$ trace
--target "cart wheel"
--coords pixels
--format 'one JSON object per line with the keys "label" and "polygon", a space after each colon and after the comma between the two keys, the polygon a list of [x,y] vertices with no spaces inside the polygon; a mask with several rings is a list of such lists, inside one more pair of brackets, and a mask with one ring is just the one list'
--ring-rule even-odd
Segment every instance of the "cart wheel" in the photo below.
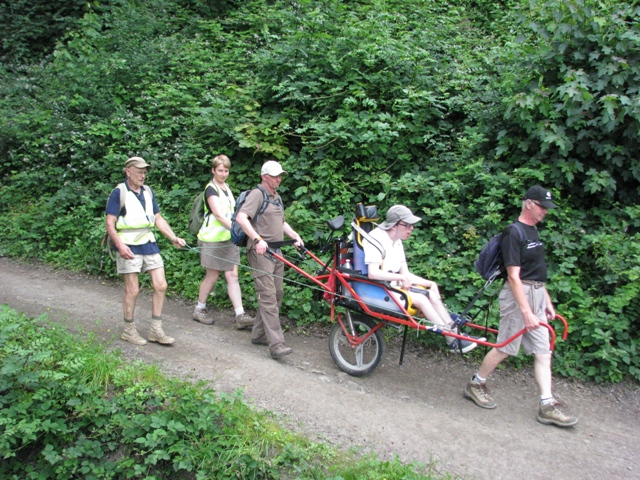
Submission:
{"label": "cart wheel", "polygon": [[[346,336],[339,323],[336,322],[331,330],[329,337],[329,348],[332,359],[341,370],[353,376],[363,376],[374,370],[379,364],[383,358],[386,346],[381,329],[377,329],[365,342],[354,348],[348,341]],[[352,322],[356,335],[361,336],[365,335],[375,327],[376,322],[369,317],[362,315],[350,314]]]}

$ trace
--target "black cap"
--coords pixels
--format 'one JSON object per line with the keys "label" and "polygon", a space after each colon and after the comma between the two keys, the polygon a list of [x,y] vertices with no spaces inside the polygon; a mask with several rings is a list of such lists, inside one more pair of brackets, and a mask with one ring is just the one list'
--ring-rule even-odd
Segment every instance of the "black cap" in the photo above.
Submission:
{"label": "black cap", "polygon": [[552,196],[551,192],[541,186],[537,185],[528,189],[525,195],[525,200],[529,199],[538,201],[544,208],[551,209],[558,207],[552,200]]}

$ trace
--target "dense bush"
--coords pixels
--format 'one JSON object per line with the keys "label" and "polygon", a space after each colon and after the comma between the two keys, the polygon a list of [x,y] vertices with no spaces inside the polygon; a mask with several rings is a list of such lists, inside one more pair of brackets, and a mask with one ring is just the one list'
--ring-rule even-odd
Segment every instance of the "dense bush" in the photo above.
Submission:
{"label": "dense bush", "polygon": [[244,402],[240,392],[233,395],[218,394],[202,383],[194,384],[165,377],[156,367],[127,363],[118,351],[110,352],[93,339],[70,334],[64,326],[49,322],[45,315],[32,320],[0,305],[0,461],[0,476],[4,479],[54,479],[73,478],[96,479],[125,478],[266,479],[291,478],[330,478],[332,473],[335,479],[366,478],[354,472],[367,471],[370,478],[394,478],[433,479],[423,467],[413,464],[402,464],[397,460],[381,462],[373,456],[360,458],[338,453],[279,427],[269,414],[256,412]]}
{"label": "dense bush", "polygon": [[638,158],[640,119],[640,8],[633,2],[603,2],[588,0],[574,0],[565,2],[545,1],[533,3],[530,13],[523,13],[522,20],[527,23],[528,42],[523,50],[525,62],[516,62],[514,73],[524,87],[508,98],[507,118],[511,120],[511,128],[502,132],[500,151],[509,154],[506,161],[515,168],[524,162],[544,173],[547,182],[580,199],[582,206],[598,206],[603,201],[619,200],[626,205],[637,203],[640,198],[640,162]]}
{"label": "dense bush", "polygon": [[[272,157],[281,160],[289,173],[281,186],[289,220],[311,246],[324,234],[324,220],[339,213],[350,215],[357,201],[376,204],[382,212],[395,203],[404,203],[425,219],[409,241],[413,271],[438,281],[451,308],[461,310],[482,284],[471,266],[483,243],[518,215],[521,193],[536,182],[552,187],[561,205],[539,228],[548,248],[552,295],[573,329],[568,341],[559,348],[555,368],[566,375],[616,381],[628,374],[640,380],[638,357],[638,242],[638,118],[638,9],[633,2],[552,1],[544,3],[398,0],[348,2],[201,2],[162,0],[135,2],[112,0],[107,7],[90,6],[46,60],[3,69],[0,108],[0,217],[6,230],[1,254],[38,257],[76,269],[99,271],[104,200],[121,177],[123,160],[136,153],[155,165],[148,181],[157,192],[164,215],[179,233],[186,234],[189,200],[205,185],[212,156],[224,151],[233,161],[230,183],[236,192],[257,183],[260,163]],[[193,299],[202,276],[195,251],[175,252],[161,239],[172,292]],[[326,306],[310,291],[290,282],[283,312],[300,323],[326,320]],[[248,270],[241,268],[241,283],[250,306],[252,286]],[[114,275],[108,263],[102,273]]]}
{"label": "dense bush", "polygon": [[72,30],[77,24],[77,20],[82,17],[85,12],[86,0],[15,0],[0,4],[0,37],[3,41],[0,45],[0,60],[4,63],[13,63],[18,64],[23,61],[37,60],[52,52],[56,43],[68,30]]}

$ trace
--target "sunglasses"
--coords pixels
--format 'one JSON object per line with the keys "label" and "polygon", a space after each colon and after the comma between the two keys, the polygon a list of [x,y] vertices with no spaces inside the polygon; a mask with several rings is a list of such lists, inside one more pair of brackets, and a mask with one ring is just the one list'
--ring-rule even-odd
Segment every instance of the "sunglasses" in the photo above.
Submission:
{"label": "sunglasses", "polygon": [[547,210],[547,207],[544,206],[538,202],[534,200],[530,200],[532,203],[543,209]]}
{"label": "sunglasses", "polygon": [[415,225],[411,224],[409,224],[402,222],[398,222],[398,225],[402,226],[408,229],[412,229],[415,228]]}

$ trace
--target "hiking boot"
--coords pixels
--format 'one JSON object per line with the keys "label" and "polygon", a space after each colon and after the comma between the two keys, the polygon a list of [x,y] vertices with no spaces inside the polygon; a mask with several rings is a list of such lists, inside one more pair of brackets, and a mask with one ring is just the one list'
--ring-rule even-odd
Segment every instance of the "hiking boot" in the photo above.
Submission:
{"label": "hiking boot", "polygon": [[148,340],[152,342],[156,342],[165,345],[169,345],[174,343],[175,339],[166,335],[162,328],[162,320],[151,320],[151,329],[149,335]]}
{"label": "hiking boot", "polygon": [[192,319],[206,325],[210,325],[214,323],[214,319],[209,315],[209,311],[205,308],[206,309],[198,309],[197,306],[194,310]]}
{"label": "hiking boot", "polygon": [[235,320],[236,328],[237,330],[241,330],[249,327],[253,327],[254,322],[254,318],[249,316],[245,313],[238,315],[236,315]]}
{"label": "hiking boot", "polygon": [[292,353],[293,351],[290,347],[286,347],[284,344],[279,344],[270,352],[272,357],[275,359],[279,359],[283,357]]}
{"label": "hiking boot", "polygon": [[[476,342],[472,341],[455,338],[448,344],[449,350],[453,353],[467,353],[475,349],[478,345]],[[486,341],[486,338],[482,337],[476,337],[463,334],[462,335],[468,338],[473,339],[477,341]]]}
{"label": "hiking boot", "polygon": [[147,344],[147,342],[144,338],[140,336],[135,327],[134,323],[125,322],[124,330],[121,336],[122,339],[134,345],[142,346]]}
{"label": "hiking boot", "polygon": [[255,345],[259,345],[268,346],[269,344],[267,340],[265,339],[253,339],[252,338],[251,343]]}
{"label": "hiking boot", "polygon": [[541,404],[537,418],[538,422],[548,425],[552,424],[561,427],[570,427],[575,425],[578,421],[578,418],[569,416],[562,412],[559,407],[564,405],[554,399],[553,401],[547,404]]}
{"label": "hiking boot", "polygon": [[496,408],[497,404],[491,397],[485,383],[481,383],[470,381],[465,388],[463,392],[464,397],[473,401],[477,405],[482,408],[488,409],[492,409]]}

